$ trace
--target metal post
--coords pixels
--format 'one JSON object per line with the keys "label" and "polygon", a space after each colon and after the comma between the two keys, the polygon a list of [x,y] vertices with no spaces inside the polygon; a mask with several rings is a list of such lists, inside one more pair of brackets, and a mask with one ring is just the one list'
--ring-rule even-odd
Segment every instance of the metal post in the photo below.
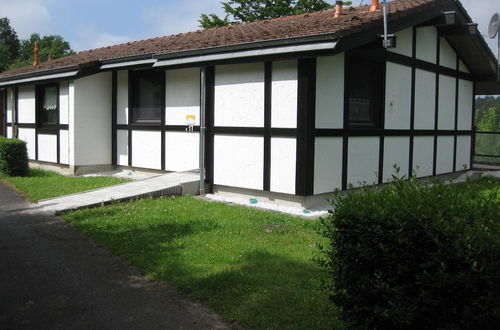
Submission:
{"label": "metal post", "polygon": [[388,48],[389,47],[388,36],[388,26],[387,19],[386,4],[386,0],[383,0],[382,6],[383,12],[383,19],[384,31],[383,42],[383,46],[384,48]]}
{"label": "metal post", "polygon": [[201,67],[200,76],[201,81],[200,86],[200,123],[199,156],[200,175],[199,182],[199,193],[200,195],[205,193],[205,137],[206,125],[205,121],[206,105],[206,66]]}

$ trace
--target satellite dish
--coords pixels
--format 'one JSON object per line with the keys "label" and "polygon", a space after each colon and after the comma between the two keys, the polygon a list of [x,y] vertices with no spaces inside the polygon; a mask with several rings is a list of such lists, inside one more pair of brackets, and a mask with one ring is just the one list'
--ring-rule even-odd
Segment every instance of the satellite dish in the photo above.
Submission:
{"label": "satellite dish", "polygon": [[492,39],[496,36],[499,30],[500,25],[500,21],[499,14],[497,13],[495,13],[492,17],[489,24],[488,32],[488,36]]}

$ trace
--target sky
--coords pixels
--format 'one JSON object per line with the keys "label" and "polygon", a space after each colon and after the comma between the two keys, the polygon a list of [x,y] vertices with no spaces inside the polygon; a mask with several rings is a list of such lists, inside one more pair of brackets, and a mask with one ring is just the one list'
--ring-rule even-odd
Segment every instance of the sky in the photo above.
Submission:
{"label": "sky", "polygon": [[[0,17],[9,17],[11,24],[21,39],[28,38],[31,33],[37,32],[43,35],[55,34],[60,35],[69,42],[72,48],[77,51],[91,49],[131,41],[190,31],[198,29],[198,20],[201,13],[215,13],[222,17],[223,12],[220,4],[221,0],[0,0]],[[487,34],[489,20],[494,12],[500,12],[500,0],[460,0],[474,21],[479,24],[479,28],[483,36]],[[497,41],[484,36],[495,56],[497,53]],[[370,2],[370,0],[353,0],[353,5]],[[329,4],[336,1],[330,0]]]}

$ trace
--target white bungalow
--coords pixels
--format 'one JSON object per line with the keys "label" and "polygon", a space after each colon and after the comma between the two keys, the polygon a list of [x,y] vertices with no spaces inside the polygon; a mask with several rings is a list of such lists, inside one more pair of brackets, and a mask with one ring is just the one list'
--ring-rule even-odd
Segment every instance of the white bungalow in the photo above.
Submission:
{"label": "white bungalow", "polygon": [[499,93],[500,87],[496,80],[497,61],[458,0],[396,0],[387,4],[390,33],[394,34],[394,48],[382,47],[382,13],[376,0],[369,5],[332,10],[169,36],[91,50],[0,75],[0,87],[4,88],[5,134],[9,137],[15,136],[27,142],[31,162],[67,167],[74,174],[122,167],[164,171],[182,171],[200,168],[204,168],[207,191],[230,192],[299,202],[307,205],[314,197],[363,182],[383,183],[391,178],[394,163],[403,175],[415,170],[420,177],[456,172],[471,167],[474,95]]}

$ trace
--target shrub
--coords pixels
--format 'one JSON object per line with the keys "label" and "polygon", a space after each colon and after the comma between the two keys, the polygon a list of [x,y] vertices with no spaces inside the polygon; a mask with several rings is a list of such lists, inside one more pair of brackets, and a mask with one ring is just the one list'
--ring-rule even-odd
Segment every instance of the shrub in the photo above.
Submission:
{"label": "shrub", "polygon": [[[489,329],[496,328],[500,322],[500,180],[492,178],[483,178],[476,182],[452,186],[437,182],[430,186],[417,182],[415,178],[408,180],[398,179],[384,187],[377,189],[364,187],[357,190],[350,190],[345,195],[338,194],[332,202],[334,209],[328,218],[323,220],[322,234],[329,239],[329,245],[321,248],[324,254],[319,262],[327,269],[328,279],[323,285],[331,301],[342,308],[345,320],[357,328],[376,329]],[[490,191],[484,192],[484,185],[492,187]]]}
{"label": "shrub", "polygon": [[26,145],[24,141],[17,139],[9,139],[0,137],[0,171],[1,171],[11,176],[23,176],[27,175],[28,171],[28,161]]}

